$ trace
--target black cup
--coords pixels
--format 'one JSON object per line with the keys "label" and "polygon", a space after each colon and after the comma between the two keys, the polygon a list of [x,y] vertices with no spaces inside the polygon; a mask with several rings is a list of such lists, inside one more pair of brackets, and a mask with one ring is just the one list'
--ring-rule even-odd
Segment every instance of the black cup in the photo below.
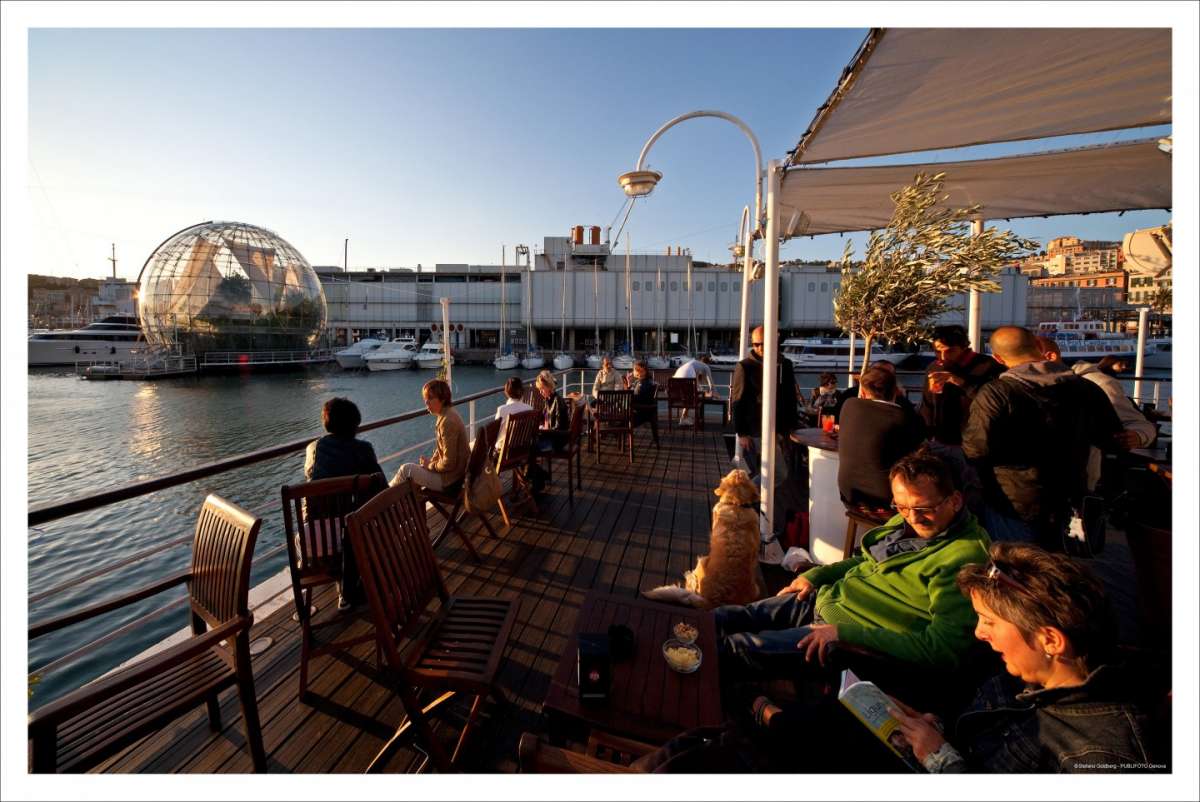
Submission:
{"label": "black cup", "polygon": [[633,654],[634,640],[634,632],[626,625],[614,624],[608,628],[610,655],[615,662],[630,658]]}

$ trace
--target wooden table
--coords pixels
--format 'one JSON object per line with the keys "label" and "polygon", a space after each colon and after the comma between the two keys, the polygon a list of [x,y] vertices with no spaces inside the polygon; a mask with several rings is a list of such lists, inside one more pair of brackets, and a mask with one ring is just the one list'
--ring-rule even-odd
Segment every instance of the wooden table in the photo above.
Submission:
{"label": "wooden table", "polygon": [[701,394],[701,411],[700,420],[702,429],[704,422],[704,418],[707,407],[714,405],[718,407],[722,415],[721,423],[723,427],[728,419],[728,399],[723,398],[715,393],[711,394]]}
{"label": "wooden table", "polygon": [[790,432],[791,441],[808,448],[810,553],[815,563],[824,564],[840,561],[843,557],[848,522],[838,486],[838,439],[818,428],[804,428]]}
{"label": "wooden table", "polygon": [[[719,725],[725,719],[721,708],[714,618],[711,612],[590,591],[581,606],[573,634],[553,676],[543,706],[553,729],[578,722],[619,735],[658,745],[685,730],[699,726]],[[613,681],[607,702],[583,704],[579,699],[576,673],[578,633],[605,633],[611,624],[624,624],[634,632],[633,657],[613,664]],[[672,626],[679,621],[688,621],[700,631],[696,643],[703,653],[700,669],[691,674],[681,674],[671,669],[662,654],[662,643],[673,636]]]}

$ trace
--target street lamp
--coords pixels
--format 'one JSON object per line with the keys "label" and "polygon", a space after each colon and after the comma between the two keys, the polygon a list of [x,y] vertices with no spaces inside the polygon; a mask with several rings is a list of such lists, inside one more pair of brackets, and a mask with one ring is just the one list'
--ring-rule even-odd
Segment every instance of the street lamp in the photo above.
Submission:
{"label": "street lamp", "polygon": [[[660,127],[647,141],[643,147],[634,170],[620,175],[617,181],[628,197],[634,198],[643,197],[651,193],[663,176],[660,172],[644,169],[645,160],[651,147],[668,129],[685,120],[701,117],[716,117],[737,125],[749,139],[754,152],[755,201],[753,208],[755,233],[765,228],[764,342],[769,344],[763,355],[762,412],[761,425],[760,504],[766,532],[773,533],[773,507],[775,464],[775,425],[778,381],[765,380],[779,375],[778,333],[778,227],[775,219],[778,190],[782,166],[776,159],[771,161],[766,172],[768,186],[765,205],[763,195],[763,165],[758,140],[749,127],[737,117],[720,111],[698,110],[675,117]],[[744,239],[744,251],[741,348],[742,359],[746,356],[749,279],[753,267],[751,235]],[[744,211],[742,228],[747,229],[748,211]]]}

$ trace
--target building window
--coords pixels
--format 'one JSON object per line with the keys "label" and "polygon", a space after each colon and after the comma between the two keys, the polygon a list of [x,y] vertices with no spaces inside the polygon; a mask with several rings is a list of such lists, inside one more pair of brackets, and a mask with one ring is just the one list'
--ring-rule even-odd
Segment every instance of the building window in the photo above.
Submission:
{"label": "building window", "polygon": [[632,283],[632,287],[633,291],[639,291],[640,289],[640,283],[639,281],[635,281]]}
{"label": "building window", "polygon": [[670,281],[670,287],[671,291],[676,291],[678,287],[678,282],[674,281]]}
{"label": "building window", "polygon": [[815,282],[809,282],[808,285],[808,292],[814,292],[816,288]]}
{"label": "building window", "polygon": [[820,286],[820,289],[822,293],[824,293],[828,291],[828,283],[826,282],[822,282]]}
{"label": "building window", "polygon": [[715,291],[716,287],[715,282],[710,281],[709,283],[708,281],[708,291],[712,292]]}
{"label": "building window", "polygon": [[733,291],[736,293],[740,293],[741,289],[741,287],[740,283],[734,281],[733,286]]}
{"label": "building window", "polygon": [[728,291],[728,283],[726,282],[721,282],[720,287],[720,292],[724,292]]}

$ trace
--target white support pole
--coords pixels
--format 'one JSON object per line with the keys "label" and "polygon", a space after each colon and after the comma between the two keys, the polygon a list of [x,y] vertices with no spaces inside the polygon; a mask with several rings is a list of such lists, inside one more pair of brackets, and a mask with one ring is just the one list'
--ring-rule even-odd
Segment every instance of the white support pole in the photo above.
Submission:
{"label": "white support pole", "polygon": [[450,347],[449,326],[449,312],[450,298],[443,297],[439,299],[442,307],[443,361],[445,376],[445,380],[450,387],[453,388],[452,377],[452,363]]}
{"label": "white support pole", "polygon": [[773,508],[774,504],[776,411],[778,390],[779,352],[778,334],[779,286],[777,204],[780,185],[780,162],[771,159],[767,169],[766,211],[764,295],[763,325],[764,331],[761,434],[760,501],[766,533],[774,533]]}
{"label": "white support pole", "polygon": [[[1140,377],[1144,375],[1144,358],[1148,325],[1149,308],[1143,307],[1138,309],[1137,347],[1135,361],[1135,376]],[[1140,406],[1142,402],[1142,383],[1139,379],[1134,382],[1133,399],[1136,405]]]}
{"label": "white support pole", "polygon": [[745,360],[749,354],[749,316],[751,285],[753,266],[753,239],[747,231],[747,227],[750,223],[749,216],[750,212],[749,207],[744,207],[740,232],[744,248],[742,294],[741,301],[739,338],[739,360]]}
{"label": "white support pole", "polygon": [[[968,332],[971,349],[977,353],[983,353],[983,346],[981,334],[981,294],[978,289],[972,288],[969,293],[968,320]],[[982,219],[974,219],[972,223],[972,236],[978,236],[982,234],[984,224]]]}

